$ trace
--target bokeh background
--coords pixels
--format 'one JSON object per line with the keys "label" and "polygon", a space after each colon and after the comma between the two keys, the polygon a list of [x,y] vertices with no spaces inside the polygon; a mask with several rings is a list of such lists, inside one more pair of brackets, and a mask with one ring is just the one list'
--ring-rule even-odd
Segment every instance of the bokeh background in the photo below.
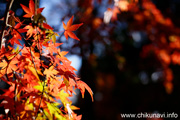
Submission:
{"label": "bokeh background", "polygon": [[[58,37],[56,41],[65,43],[61,46],[61,50],[69,51],[67,57],[72,61],[72,65],[78,70],[77,72],[78,76],[90,86],[94,93],[94,101],[93,103],[88,92],[85,93],[85,97],[84,100],[78,90],[76,97],[71,98],[76,106],[81,108],[75,112],[83,115],[82,120],[127,120],[121,117],[121,113],[139,113],[143,112],[154,113],[170,113],[174,112],[180,115],[180,33],[180,0],[40,0],[39,7],[45,7],[42,13],[46,18],[48,23],[59,33],[60,37]],[[74,40],[70,38],[66,40],[63,33],[62,21],[67,22],[72,15],[74,15],[74,24],[83,23],[85,24],[75,32],[80,41]],[[17,16],[22,17],[24,13],[19,4],[20,2],[28,7],[28,0],[15,0],[12,8]],[[6,0],[0,0],[0,16],[2,19],[6,6]],[[163,120],[164,118],[157,120]],[[146,120],[145,118],[141,120]]]}

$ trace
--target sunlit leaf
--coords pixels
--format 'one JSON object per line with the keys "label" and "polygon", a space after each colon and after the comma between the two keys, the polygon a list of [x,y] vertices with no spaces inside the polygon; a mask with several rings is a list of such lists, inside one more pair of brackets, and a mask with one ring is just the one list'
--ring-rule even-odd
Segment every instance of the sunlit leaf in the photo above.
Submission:
{"label": "sunlit leaf", "polygon": [[77,36],[71,31],[76,31],[79,27],[83,25],[83,23],[79,24],[72,25],[73,20],[74,16],[73,15],[67,23],[67,26],[63,21],[63,27],[65,30],[64,34],[66,38],[67,41],[68,37],[68,36],[74,39],[79,40],[79,38],[77,38]]}

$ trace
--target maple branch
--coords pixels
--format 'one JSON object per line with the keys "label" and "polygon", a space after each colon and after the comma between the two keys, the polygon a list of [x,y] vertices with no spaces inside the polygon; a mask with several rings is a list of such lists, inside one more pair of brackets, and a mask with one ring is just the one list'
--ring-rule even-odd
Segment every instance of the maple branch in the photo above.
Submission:
{"label": "maple branch", "polygon": [[[42,98],[44,93],[45,81],[44,79],[42,83],[43,85],[43,90],[42,90],[40,102],[38,107],[35,119],[37,118],[38,114],[37,114],[40,108],[41,102],[42,102]],[[39,51],[40,57],[40,61],[42,57],[41,55],[41,51],[39,41],[39,39],[37,37],[38,43]],[[42,66],[41,60],[40,62],[41,66]],[[43,114],[45,114],[44,111]],[[43,71],[42,72],[43,74]]]}
{"label": "maple branch", "polygon": [[[14,92],[15,96],[14,97],[16,103],[17,100],[17,95],[18,93],[17,84],[15,84],[15,91]],[[13,80],[14,78],[17,83],[18,81],[15,75],[15,71],[13,70],[12,69],[13,73]]]}
{"label": "maple branch", "polygon": [[[38,111],[39,111],[42,100],[44,92],[45,82],[45,81],[44,79],[42,83],[43,85],[43,90],[42,90],[40,102],[37,110],[35,119],[36,119],[38,115]],[[37,15],[37,8],[39,8],[39,0],[35,0],[35,15]],[[42,58],[41,55],[41,51],[38,37],[37,36],[39,50],[40,58],[41,59]],[[40,62],[41,66],[42,66],[41,60]],[[37,26],[36,29],[37,31]],[[38,34],[37,33],[37,35],[38,35]],[[43,113],[44,115],[44,112]]]}
{"label": "maple branch", "polygon": [[37,10],[39,7],[39,0],[35,0],[35,15],[37,15]]}
{"label": "maple branch", "polygon": [[[37,110],[35,119],[36,119],[38,115],[38,111],[39,111],[42,100],[43,94],[44,92],[45,80],[43,82],[43,90],[42,90],[40,102]],[[34,63],[35,70],[38,76],[39,77],[35,64],[32,54],[31,48],[30,46],[30,51],[32,59],[33,65]],[[44,115],[44,112],[43,113]]]}
{"label": "maple branch", "polygon": [[0,36],[0,51],[1,49],[2,45],[1,47],[2,44],[2,41],[4,37],[5,28],[6,28],[8,21],[9,16],[9,12],[11,8],[14,1],[15,0],[9,0],[9,1],[6,8],[5,13],[4,17],[5,15],[4,20],[2,26],[2,28]]}
{"label": "maple branch", "polygon": [[35,64],[34,59],[32,53],[31,47],[28,48],[30,48],[30,52],[33,64],[36,72],[38,76],[39,77]]}

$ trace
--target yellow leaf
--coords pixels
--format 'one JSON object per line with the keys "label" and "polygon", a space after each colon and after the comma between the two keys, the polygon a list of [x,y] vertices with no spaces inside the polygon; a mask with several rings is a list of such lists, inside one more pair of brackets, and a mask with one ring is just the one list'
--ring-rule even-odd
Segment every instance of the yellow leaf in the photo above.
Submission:
{"label": "yellow leaf", "polygon": [[47,103],[48,109],[51,115],[53,115],[56,111],[53,106],[49,103]]}
{"label": "yellow leaf", "polygon": [[78,110],[81,109],[77,107],[73,105],[72,105],[69,107],[73,110]]}
{"label": "yellow leaf", "polygon": [[38,85],[33,87],[36,89],[40,91],[41,93],[43,91],[43,87],[41,83]]}
{"label": "yellow leaf", "polygon": [[47,30],[49,31],[45,31],[45,33],[48,33],[47,38],[48,39],[52,39],[52,40],[55,45],[56,41],[56,36],[60,36],[59,35],[51,30]]}
{"label": "yellow leaf", "polygon": [[67,93],[63,90],[62,89],[58,95],[60,98],[61,102],[65,105],[68,101],[69,94]]}
{"label": "yellow leaf", "polygon": [[56,36],[54,35],[52,35],[52,39],[53,43],[56,43]]}
{"label": "yellow leaf", "polygon": [[44,109],[44,111],[43,109],[44,113],[49,120],[52,120],[52,118],[53,120],[52,115],[49,114],[48,109]]}
{"label": "yellow leaf", "polygon": [[[62,113],[58,107],[56,107],[60,104],[58,103],[49,103],[47,102],[48,109],[49,111],[51,116],[53,115],[57,118],[59,119],[57,120],[67,120],[62,116],[59,114],[63,114]],[[49,118],[51,119],[53,117]]]}
{"label": "yellow leaf", "polygon": [[67,120],[67,119],[56,112],[55,115],[55,117],[59,120]]}
{"label": "yellow leaf", "polygon": [[28,98],[25,104],[25,110],[33,110],[34,108],[33,104],[31,103],[29,103],[29,99]]}

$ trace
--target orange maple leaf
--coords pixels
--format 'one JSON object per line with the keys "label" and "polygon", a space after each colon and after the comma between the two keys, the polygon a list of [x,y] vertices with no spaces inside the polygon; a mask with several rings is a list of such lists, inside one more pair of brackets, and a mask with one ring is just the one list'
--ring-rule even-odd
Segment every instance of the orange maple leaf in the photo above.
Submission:
{"label": "orange maple leaf", "polygon": [[53,68],[55,67],[53,66],[52,65],[49,69],[45,69],[44,73],[47,77],[48,79],[50,76],[54,77],[54,75],[55,75],[59,72]]}
{"label": "orange maple leaf", "polygon": [[41,32],[41,31],[38,26],[37,29],[34,28],[30,22],[30,24],[25,26],[23,29],[25,29],[27,32],[26,36],[27,34],[28,38],[28,39],[33,35],[39,32]]}
{"label": "orange maple leaf", "polygon": [[79,80],[80,81],[76,81],[77,84],[79,89],[80,89],[82,96],[83,99],[84,97],[85,89],[88,91],[91,96],[92,100],[93,101],[94,101],[93,98],[93,92],[89,86],[84,82]]}
{"label": "orange maple leaf", "polygon": [[79,40],[79,38],[71,31],[76,31],[82,24],[83,26],[83,23],[77,24],[72,25],[73,20],[74,16],[72,16],[67,23],[67,26],[63,21],[63,27],[65,30],[64,34],[66,38],[67,41],[68,37],[68,36],[74,39]]}
{"label": "orange maple leaf", "polygon": [[[35,15],[35,4],[33,0],[30,0],[29,3],[29,8],[25,6],[22,4],[20,4],[22,8],[26,13],[23,17],[30,18],[34,15]],[[41,13],[42,12],[44,8],[38,8],[37,10],[37,14]]]}
{"label": "orange maple leaf", "polygon": [[4,75],[4,72],[7,72],[7,74],[12,73],[12,72],[17,70],[18,68],[16,64],[19,62],[18,60],[14,58],[14,59],[8,62],[4,60],[0,63],[0,67],[2,67],[2,71],[1,71]]}

